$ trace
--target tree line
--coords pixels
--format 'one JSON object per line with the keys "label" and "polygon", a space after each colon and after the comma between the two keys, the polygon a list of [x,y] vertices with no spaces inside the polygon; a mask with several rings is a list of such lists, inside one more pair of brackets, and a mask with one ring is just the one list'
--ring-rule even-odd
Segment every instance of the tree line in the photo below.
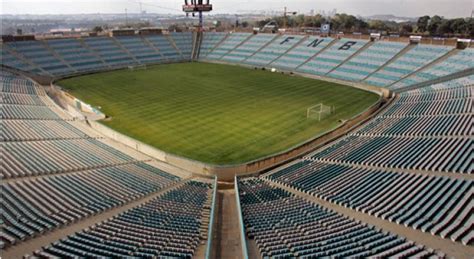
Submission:
{"label": "tree line", "polygon": [[330,18],[325,17],[319,14],[313,16],[305,15],[300,15],[285,17],[281,16],[258,21],[254,24],[260,28],[271,21],[275,21],[281,29],[287,19],[286,25],[290,28],[307,27],[319,27],[323,24],[329,23],[333,32],[359,32],[363,33],[376,32],[405,35],[416,34],[420,34],[430,36],[459,36],[474,37],[474,18],[461,18],[449,19],[436,15],[432,17],[428,16],[419,17],[416,22],[402,22],[398,23],[393,21],[375,20],[367,20],[348,14],[337,14]]}

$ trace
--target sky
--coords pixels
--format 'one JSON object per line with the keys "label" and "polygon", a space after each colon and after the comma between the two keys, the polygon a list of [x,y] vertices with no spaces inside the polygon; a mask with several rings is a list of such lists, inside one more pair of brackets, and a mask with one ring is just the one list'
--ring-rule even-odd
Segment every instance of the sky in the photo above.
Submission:
{"label": "sky", "polygon": [[[335,9],[341,13],[343,12],[355,15],[367,16],[378,14],[392,14],[398,16],[416,17],[424,15],[431,15],[438,14],[449,18],[456,17],[469,17],[474,7],[474,0],[240,0],[210,0],[214,7],[214,13],[235,13],[239,11],[258,10],[282,10],[285,5],[289,10],[301,13],[307,13],[312,9],[316,11],[323,10],[327,11]],[[1,5],[0,14],[66,14],[89,13],[123,13],[126,8],[128,12],[138,12],[140,9],[138,1],[142,2],[143,9],[150,13],[179,13],[184,0],[1,0]]]}

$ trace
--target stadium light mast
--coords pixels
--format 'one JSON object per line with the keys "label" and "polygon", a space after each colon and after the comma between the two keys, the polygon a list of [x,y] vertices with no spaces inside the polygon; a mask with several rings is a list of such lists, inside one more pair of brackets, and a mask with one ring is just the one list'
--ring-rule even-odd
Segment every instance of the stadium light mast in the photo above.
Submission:
{"label": "stadium light mast", "polygon": [[128,11],[126,7],[125,9],[125,15],[126,21],[125,22],[125,26],[128,27]]}
{"label": "stadium light mast", "polygon": [[212,4],[210,4],[210,0],[206,0],[204,4],[204,0],[185,0],[184,2],[183,9],[187,17],[191,12],[192,16],[195,16],[196,11],[197,12],[199,16],[199,21],[198,30],[199,32],[203,31],[203,12],[208,12],[212,11]]}
{"label": "stadium light mast", "polygon": [[295,15],[298,13],[294,11],[287,11],[287,7],[285,5],[283,15],[284,16],[283,23],[283,28],[285,28],[286,30],[287,24],[288,15]]}

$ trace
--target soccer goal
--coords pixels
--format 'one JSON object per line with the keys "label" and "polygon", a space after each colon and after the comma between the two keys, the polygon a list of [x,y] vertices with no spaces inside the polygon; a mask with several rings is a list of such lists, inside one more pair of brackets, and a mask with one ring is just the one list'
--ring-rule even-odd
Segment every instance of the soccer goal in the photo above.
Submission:
{"label": "soccer goal", "polygon": [[310,119],[316,119],[319,121],[320,121],[331,114],[335,112],[335,108],[333,105],[333,107],[326,105],[322,104],[324,103],[320,103],[318,104],[317,104],[308,108],[307,111],[307,118]]}
{"label": "soccer goal", "polygon": [[139,70],[146,70],[147,68],[148,67],[144,64],[141,64],[137,65],[130,65],[129,64],[128,69],[132,71]]}

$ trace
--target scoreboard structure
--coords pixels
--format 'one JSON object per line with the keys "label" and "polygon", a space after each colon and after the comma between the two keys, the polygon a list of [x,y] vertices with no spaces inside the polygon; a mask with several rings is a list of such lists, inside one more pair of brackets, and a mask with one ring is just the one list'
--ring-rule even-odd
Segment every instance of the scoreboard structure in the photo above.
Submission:
{"label": "scoreboard structure", "polygon": [[205,0],[207,1],[201,0],[185,0],[183,5],[182,7],[187,16],[191,13],[193,17],[197,12],[199,16],[199,30],[202,30],[203,26],[203,17],[202,13],[204,12],[208,12],[212,11],[212,4],[210,4],[210,0]]}

